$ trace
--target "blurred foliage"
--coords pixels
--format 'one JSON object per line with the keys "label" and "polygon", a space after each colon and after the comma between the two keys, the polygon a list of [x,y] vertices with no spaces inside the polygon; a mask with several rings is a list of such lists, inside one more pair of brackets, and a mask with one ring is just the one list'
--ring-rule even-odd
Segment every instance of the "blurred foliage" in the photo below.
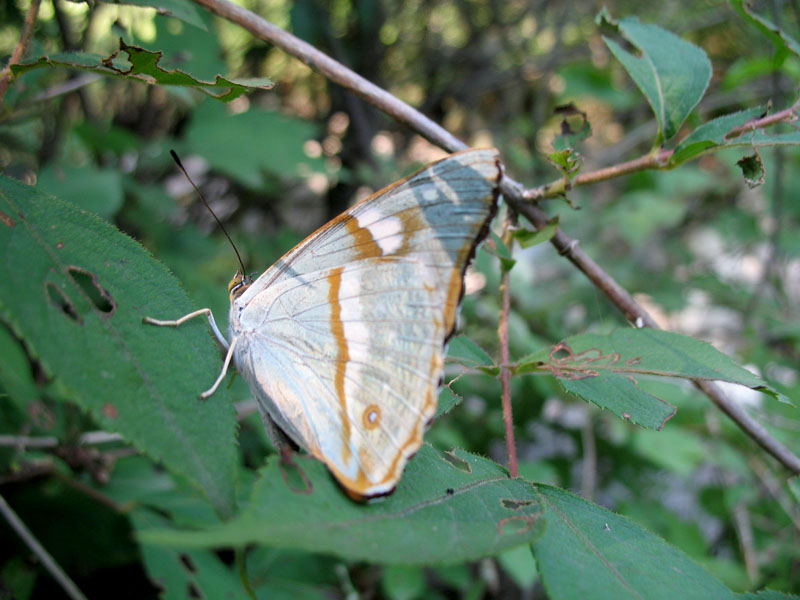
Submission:
{"label": "blurred foliage", "polygon": [[[243,5],[302,38],[422,111],[472,146],[498,146],[510,174],[533,187],[643,156],[663,141],[673,153],[673,170],[640,172],[572,190],[542,207],[665,327],[709,342],[790,399],[800,399],[800,202],[800,150],[723,136],[730,127],[794,104],[800,77],[800,9],[796,2],[608,2],[604,29],[597,25],[597,2],[380,0],[247,0]],[[240,248],[248,268],[261,271],[297,242],[354,201],[445,153],[286,54],[187,2],[81,3],[44,1],[26,61],[68,52],[109,56],[125,44],[164,54],[159,65],[200,81],[259,81],[261,86],[224,104],[192,86],[157,85],[63,68],[24,69],[10,84],[0,107],[0,168],[3,174],[97,215],[139,241],[176,275],[189,297],[155,277],[130,286],[123,270],[115,274],[132,294],[150,286],[154,303],[211,308],[224,331],[229,300],[224,289],[237,266],[230,247],[167,153],[173,147]],[[522,376],[511,379],[520,474],[537,485],[545,527],[531,526],[534,560],[528,545],[498,549],[488,558],[425,566],[381,565],[331,551],[331,539],[318,540],[325,552],[308,551],[308,542],[250,546],[244,561],[257,597],[515,598],[621,597],[582,543],[601,543],[605,528],[642,553],[613,555],[609,560],[664,567],[646,597],[662,597],[677,560],[711,587],[717,579],[736,592],[770,589],[800,594],[798,484],[693,387],[656,378],[638,380],[641,389],[678,409],[661,431],[645,430],[570,395],[552,376]],[[166,458],[163,466],[120,441],[85,447],[77,443],[83,433],[112,426],[105,395],[76,402],[80,381],[95,377],[104,357],[80,356],[82,340],[53,339],[48,353],[33,353],[6,303],[0,302],[0,436],[53,437],[57,445],[40,448],[0,444],[0,493],[88,596],[149,597],[245,597],[232,551],[138,543],[135,531],[205,530],[220,521],[194,478]],[[564,258],[539,238],[513,251],[510,355],[517,360],[576,334],[604,335],[627,326],[622,315]],[[423,459],[438,465],[441,450],[464,449],[454,461],[507,464],[499,382],[488,374],[470,373],[447,387],[447,411],[435,421],[409,477],[424,482]],[[701,48],[714,67],[707,89],[662,119],[650,90],[682,64],[662,61],[653,78],[628,76],[656,40],[650,27]],[[258,498],[273,497],[264,474],[277,469],[261,420],[246,411],[240,416],[238,464],[216,478],[236,478],[240,506],[254,504],[227,525],[241,540],[260,526]],[[463,331],[491,356],[496,356],[501,267],[496,255],[479,250],[462,310]],[[3,520],[0,525],[0,597],[58,598],[57,585]],[[730,384],[725,390],[795,453],[800,453],[798,410],[750,389]],[[29,1],[0,3],[0,56],[5,64],[17,44]],[[153,367],[179,370],[201,353],[169,349],[174,331],[151,332]],[[190,395],[172,400],[186,408],[179,427],[152,437],[175,436],[212,410]],[[3,293],[22,293],[34,274],[3,260]],[[85,364],[69,385],[51,378],[51,363]],[[226,392],[246,410],[250,394],[239,377]],[[35,302],[18,302],[37,328],[46,327]],[[586,123],[564,130],[564,107],[571,105]],[[129,259],[100,250],[95,260],[112,269]],[[798,131],[785,126],[769,133],[794,139]],[[111,236],[104,224],[90,219],[89,230]],[[586,521],[559,520],[571,507]],[[748,186],[737,161],[744,162],[756,187]],[[56,204],[77,224],[79,211]],[[478,515],[465,508],[463,528]],[[203,388],[217,372],[200,373]],[[137,410],[121,389],[121,405]],[[194,335],[207,342],[201,322]]]}

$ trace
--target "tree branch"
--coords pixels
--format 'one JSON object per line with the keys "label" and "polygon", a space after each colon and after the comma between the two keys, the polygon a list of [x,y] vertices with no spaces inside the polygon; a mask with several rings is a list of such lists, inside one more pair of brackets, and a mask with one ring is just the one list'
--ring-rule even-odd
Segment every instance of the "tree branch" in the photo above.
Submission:
{"label": "tree branch", "polygon": [[[435,144],[452,152],[467,149],[466,144],[439,125],[385,90],[362,77],[317,49],[248,10],[225,0],[194,0],[212,12],[241,26],[258,38],[270,42],[324,75],[332,81],[357,94],[384,112]],[[639,326],[657,327],[655,322],[614,279],[578,247],[577,241],[570,238],[559,228],[551,240],[552,244],[590,279],[629,320]],[[800,473],[800,459],[774,438],[739,406],[728,399],[712,384],[705,382],[694,383],[747,434],[787,468],[796,473]],[[525,201],[523,185],[509,177],[504,177],[502,189],[505,200],[539,229],[545,226],[549,218],[540,208]]]}
{"label": "tree branch", "polygon": [[5,68],[0,73],[0,103],[2,103],[9,82],[11,78],[11,66],[17,63],[22,59],[33,32],[37,18],[41,0],[32,0],[28,9],[19,41],[12,54]]}

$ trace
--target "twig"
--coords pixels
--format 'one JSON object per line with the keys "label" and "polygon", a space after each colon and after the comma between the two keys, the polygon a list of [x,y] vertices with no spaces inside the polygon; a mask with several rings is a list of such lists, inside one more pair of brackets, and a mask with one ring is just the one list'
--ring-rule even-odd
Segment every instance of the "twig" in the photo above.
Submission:
{"label": "twig", "polygon": [[[518,467],[511,399],[511,388],[510,384],[511,372],[509,367],[510,361],[508,325],[510,310],[510,269],[504,270],[500,285],[501,305],[499,318],[498,331],[501,370],[500,377],[502,392],[501,396],[510,476],[514,478],[518,477]],[[516,212],[508,216],[504,222],[502,239],[510,253],[513,247],[513,240],[511,226],[516,219]]]}
{"label": "twig", "polygon": [[[13,447],[22,450],[26,448],[48,448],[57,447],[60,443],[57,437],[49,436],[26,436],[0,435],[0,447]],[[88,432],[81,435],[78,442],[79,445],[95,445],[112,442],[119,441],[123,439],[120,434],[101,431]]]}
{"label": "twig", "polygon": [[[467,148],[466,144],[436,123],[378,86],[367,80],[310,45],[246,9],[225,0],[194,0],[212,12],[239,25],[257,37],[273,44],[321,73],[334,82],[354,92],[384,112],[435,144],[452,152]],[[577,246],[577,242],[558,229],[550,242],[587,276],[631,322],[652,327],[657,327],[650,315],[640,307],[625,290]],[[793,473],[800,473],[800,458],[779,442],[737,405],[728,399],[710,383],[698,382],[697,386],[747,434]],[[524,186],[509,177],[504,177],[502,189],[505,200],[540,230],[547,222],[549,217],[538,207],[524,201]]]}
{"label": "twig", "polygon": [[68,596],[74,600],[88,600],[53,558],[40,543],[24,523],[7,503],[0,494],[0,512],[9,524],[37,557],[41,560],[43,565],[59,584]]}
{"label": "twig", "polygon": [[28,9],[19,41],[12,54],[6,66],[0,73],[0,104],[2,102],[11,77],[11,66],[19,62],[22,58],[32,35],[37,18],[41,0],[32,0]]}
{"label": "twig", "polygon": [[[666,169],[669,165],[669,159],[674,154],[673,150],[660,149],[635,159],[596,170],[579,174],[570,181],[570,188],[599,182],[636,172],[653,169]],[[753,119],[742,125],[731,129],[725,136],[726,141],[732,139],[749,132],[783,122],[792,122],[798,119],[797,112],[800,107],[800,102],[781,111],[757,119]],[[566,191],[564,179],[562,178],[539,187],[526,189],[522,193],[522,199],[533,202],[549,198],[553,198],[563,195]]]}

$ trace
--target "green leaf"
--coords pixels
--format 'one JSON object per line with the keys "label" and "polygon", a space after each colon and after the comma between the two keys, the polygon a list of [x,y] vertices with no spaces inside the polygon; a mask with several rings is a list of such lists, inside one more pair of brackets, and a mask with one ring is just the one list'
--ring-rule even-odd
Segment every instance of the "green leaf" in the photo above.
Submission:
{"label": "green leaf", "polygon": [[628,51],[611,38],[603,36],[604,41],[616,58],[621,62],[650,104],[659,125],[658,135],[654,145],[658,146],[675,135],[686,118],[704,95],[712,74],[712,64],[702,49],[657,26],[641,24],[636,17],[626,18],[618,22],[612,19],[605,8],[596,17],[598,25],[609,26],[637,49],[638,55]]}
{"label": "green leaf", "polygon": [[739,600],[800,600],[800,596],[782,591],[767,589],[756,592],[752,592],[737,594],[736,597]]}
{"label": "green leaf", "polygon": [[[15,77],[36,68],[57,66],[71,68],[135,80],[150,84],[172,85],[193,87],[217,99],[228,102],[242,95],[251,89],[270,89],[274,84],[267,78],[243,79],[226,79],[218,74],[213,82],[198,79],[187,73],[176,69],[168,70],[158,66],[162,56],[162,52],[153,52],[139,47],[126,45],[120,38],[120,50],[105,58],[97,54],[73,52],[43,56],[16,64],[11,67]],[[119,52],[127,54],[127,60],[120,57]]]}
{"label": "green leaf", "polygon": [[177,329],[142,324],[142,317],[176,318],[194,310],[186,296],[164,267],[152,259],[138,244],[99,218],[11,179],[0,176],[0,282],[0,317],[25,344],[32,359],[37,359],[58,395],[87,409],[100,427],[118,432],[143,451],[185,477],[205,493],[220,515],[233,513],[236,454],[234,409],[225,389],[202,403],[197,395],[213,382],[222,364],[209,334],[207,323],[198,318]]}
{"label": "green leaf", "polygon": [[519,228],[514,230],[512,235],[522,248],[527,248],[549,241],[555,234],[559,225],[559,217],[555,216],[554,218],[550,219],[544,227],[537,231],[531,231],[525,228]]}
{"label": "green leaf", "polygon": [[580,155],[571,148],[561,150],[557,150],[547,155],[548,160],[566,177],[570,178],[575,176],[580,170],[583,164],[583,160]]}
{"label": "green leaf", "polygon": [[[437,411],[433,419],[436,419],[445,414],[446,414],[456,406],[462,402],[462,398],[456,394],[449,386],[443,386],[440,390],[438,400]],[[2,368],[0,365],[0,375],[2,375]]]}
{"label": "green leaf", "polygon": [[526,544],[503,552],[498,557],[498,561],[503,568],[519,587],[523,589],[527,589],[532,587],[539,575],[530,545]]}
{"label": "green leaf", "polygon": [[304,144],[318,135],[318,129],[316,125],[308,121],[257,108],[238,114],[229,114],[225,107],[217,103],[205,102],[196,109],[186,135],[187,150],[205,157],[213,168],[228,174],[249,187],[259,189],[264,187],[265,174],[278,179],[294,178],[314,172],[324,172],[325,168],[323,158],[311,158],[304,153]]}
{"label": "green leaf", "polygon": [[769,134],[762,130],[737,131],[749,122],[765,115],[767,111],[763,106],[745,110],[718,117],[700,126],[685,137],[678,145],[669,159],[669,166],[673,167],[706,153],[723,148],[738,147],[757,148],[761,147],[791,145],[800,145],[800,132],[796,131],[777,134]]}
{"label": "green leaf", "polygon": [[759,186],[763,184],[765,180],[765,168],[759,152],[755,150],[754,154],[743,157],[736,163],[742,171],[746,183],[751,189]]}
{"label": "green leaf", "polygon": [[565,390],[610,411],[627,420],[650,428],[659,429],[676,412],[673,406],[643,391],[639,386],[636,377],[650,375],[709,380],[721,380],[746,386],[768,394],[782,401],[787,399],[767,386],[763,381],[705,342],[676,333],[646,328],[617,330],[608,335],[586,334],[571,337],[547,350],[543,350],[520,360],[515,368],[515,373],[520,374],[535,371],[550,371]]}
{"label": "green leaf", "polygon": [[37,177],[37,188],[46,194],[52,194],[83,209],[110,220],[122,206],[123,198],[122,178],[119,172],[113,169],[99,169],[92,166],[74,167],[56,165],[42,169]]}
{"label": "green leaf", "polygon": [[151,7],[156,9],[159,15],[171,16],[205,31],[208,29],[203,21],[194,5],[187,0],[104,0],[105,3],[112,4],[130,5],[144,7]]}
{"label": "green leaf", "polygon": [[[212,552],[203,550],[181,551],[159,546],[143,545],[141,551],[144,566],[152,582],[158,585],[162,591],[159,597],[166,600],[179,600],[192,597],[211,598],[222,598],[234,600],[247,600],[249,597],[243,588],[239,577]],[[147,508],[139,508],[128,515],[135,530],[163,526],[167,520]]]}
{"label": "green leaf", "polygon": [[420,567],[416,567],[401,565],[388,565],[383,571],[381,582],[383,591],[386,597],[392,600],[411,600],[422,597],[425,591],[426,584],[424,574]]}
{"label": "green leaf", "polygon": [[533,549],[548,597],[555,599],[605,600],[610,599],[684,600],[733,599],[734,594],[682,552],[628,519],[584,500],[561,489],[537,484],[537,495],[544,508],[545,529],[543,535],[533,541]]}
{"label": "green leaf", "polygon": [[33,379],[32,372],[28,359],[22,346],[6,327],[0,326],[0,386],[13,402],[24,411],[25,407],[39,396],[39,391]]}
{"label": "green leaf", "polygon": [[499,259],[502,272],[505,273],[511,270],[516,263],[516,260],[512,258],[510,250],[500,236],[493,232],[490,232],[490,241],[482,246],[483,250]]}
{"label": "green leaf", "polygon": [[766,112],[764,107],[753,108],[721,116],[703,124],[683,138],[677,146],[669,160],[669,165],[673,167],[722,146],[729,146],[741,144],[742,140],[739,136],[728,141],[727,136],[735,129],[750,121],[758,118]]}
{"label": "green leaf", "polygon": [[777,66],[781,65],[790,52],[800,57],[800,43],[771,21],[753,12],[750,5],[743,0],[731,0],[731,3],[734,8],[745,20],[749,22],[769,38],[775,47],[775,52],[774,61]]}
{"label": "green leaf", "polygon": [[448,342],[447,354],[446,358],[447,362],[457,364],[469,369],[479,369],[487,374],[496,375],[499,373],[499,368],[495,366],[491,357],[474,341],[463,335],[457,335]]}
{"label": "green leaf", "polygon": [[292,472],[275,457],[262,472],[249,504],[236,519],[220,526],[201,531],[156,529],[139,533],[142,543],[188,547],[238,546],[251,542],[276,547],[329,553],[347,560],[367,560],[373,563],[424,565],[458,562],[496,554],[534,539],[540,532],[539,516],[541,508],[532,485],[520,479],[509,479],[506,470],[488,460],[459,450],[442,455],[426,444],[409,463],[403,478],[393,494],[362,505],[349,500],[332,479],[322,463],[304,455],[294,458],[296,472]]}

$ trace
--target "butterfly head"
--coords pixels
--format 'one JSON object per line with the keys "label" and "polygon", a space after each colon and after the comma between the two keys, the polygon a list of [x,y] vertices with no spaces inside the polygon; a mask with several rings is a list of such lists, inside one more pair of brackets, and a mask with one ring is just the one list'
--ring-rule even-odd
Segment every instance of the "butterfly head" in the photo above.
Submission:
{"label": "butterfly head", "polygon": [[230,301],[232,302],[237,298],[253,283],[253,279],[250,276],[243,274],[241,270],[237,270],[233,278],[230,282],[228,286],[230,297]]}

